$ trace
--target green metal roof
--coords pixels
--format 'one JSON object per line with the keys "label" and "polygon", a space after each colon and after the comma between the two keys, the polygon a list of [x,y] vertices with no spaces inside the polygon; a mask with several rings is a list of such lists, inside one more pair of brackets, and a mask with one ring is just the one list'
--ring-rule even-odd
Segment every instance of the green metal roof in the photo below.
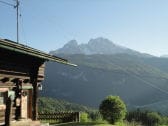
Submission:
{"label": "green metal roof", "polygon": [[5,39],[0,39],[0,48],[6,49],[12,51],[20,53],[27,55],[33,56],[38,58],[43,59],[47,61],[52,61],[64,64],[75,66],[78,66],[69,62],[68,61],[68,60],[52,55],[46,53],[36,49],[30,47],[19,43],[17,43],[13,41]]}

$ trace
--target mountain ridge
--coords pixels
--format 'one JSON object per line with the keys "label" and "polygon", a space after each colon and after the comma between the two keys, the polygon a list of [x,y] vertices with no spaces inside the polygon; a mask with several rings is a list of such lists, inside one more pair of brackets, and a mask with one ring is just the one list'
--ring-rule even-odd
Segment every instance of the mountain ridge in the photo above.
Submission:
{"label": "mountain ridge", "polygon": [[108,39],[101,37],[97,37],[99,38],[91,39],[87,42],[89,43],[83,44],[77,44],[79,43],[75,40],[72,40],[70,41],[61,48],[58,49],[54,51],[50,51],[50,54],[81,54],[89,55],[98,54],[104,54],[108,55],[113,54],[119,54],[124,53],[138,56],[149,57],[153,57],[152,55],[138,52],[138,51],[133,50],[126,47],[124,47],[114,43]]}

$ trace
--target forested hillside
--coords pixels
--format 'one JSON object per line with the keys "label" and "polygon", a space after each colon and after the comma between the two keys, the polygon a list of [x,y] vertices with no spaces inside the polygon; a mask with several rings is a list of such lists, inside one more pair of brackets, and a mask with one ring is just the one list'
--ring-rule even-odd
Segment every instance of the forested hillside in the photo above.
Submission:
{"label": "forested hillside", "polygon": [[44,97],[40,97],[38,101],[39,112],[63,112],[67,111],[65,112],[69,111],[80,112],[80,111],[85,112],[91,112],[96,111],[92,108],[91,108],[81,105],[75,103],[71,103],[67,101],[63,100],[59,100],[54,98]]}
{"label": "forested hillside", "polygon": [[[139,107],[153,103],[157,103],[168,99],[168,75],[167,71],[168,65],[168,59],[163,58],[151,57],[140,57],[132,55],[126,54],[103,55],[99,54],[95,55],[89,55],[75,54],[73,55],[61,55],[79,66],[77,67],[71,67],[50,62],[46,63],[46,77],[43,84],[44,88],[42,95],[63,99],[90,106],[94,107],[98,107],[101,100],[105,97],[110,94],[115,95],[119,95],[126,103],[128,108],[135,108]],[[157,111],[163,108],[156,107],[157,105],[153,108]]]}
{"label": "forested hillside", "polygon": [[46,77],[43,83],[44,89],[43,87],[42,95],[57,98],[63,99],[90,106],[94,107],[98,107],[100,103],[103,98],[109,95],[119,95],[124,101],[129,109],[133,109],[140,108],[150,109],[164,113],[168,110],[167,106],[160,107],[162,103],[167,104],[168,96],[168,58],[162,57],[158,57],[143,53],[118,45],[107,39],[100,37],[95,39],[90,39],[89,43],[83,44],[78,44],[76,40],[70,41],[61,48],[50,52],[50,54],[63,57],[74,63],[78,65],[78,67],[72,67],[49,62],[46,65],[46,71],[45,73]]}

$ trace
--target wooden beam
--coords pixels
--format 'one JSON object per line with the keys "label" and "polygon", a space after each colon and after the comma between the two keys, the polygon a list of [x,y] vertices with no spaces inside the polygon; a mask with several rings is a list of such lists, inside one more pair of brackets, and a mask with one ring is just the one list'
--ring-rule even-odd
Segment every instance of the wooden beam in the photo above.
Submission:
{"label": "wooden beam", "polygon": [[23,83],[30,83],[30,79],[25,79],[24,78]]}
{"label": "wooden beam", "polygon": [[7,77],[5,77],[0,80],[1,81],[4,83],[9,81],[10,79]]}
{"label": "wooden beam", "polygon": [[30,79],[31,81],[30,82],[32,83],[33,89],[33,97],[32,101],[33,99],[32,104],[32,108],[33,106],[32,110],[33,108],[32,117],[33,120],[37,120],[38,114],[38,107],[37,103],[38,97],[38,89],[37,85],[38,79],[38,74],[39,66],[36,66],[33,70],[31,74],[32,74]]}
{"label": "wooden beam", "polygon": [[29,76],[29,73],[26,73],[14,71],[4,70],[0,70],[1,75],[2,74],[9,75],[13,75],[16,76],[14,75],[19,76]]}
{"label": "wooden beam", "polygon": [[30,77],[29,76],[25,76],[13,75],[1,74],[0,72],[0,75],[1,79],[2,77],[13,78],[19,78],[24,80],[25,79],[30,79]]}

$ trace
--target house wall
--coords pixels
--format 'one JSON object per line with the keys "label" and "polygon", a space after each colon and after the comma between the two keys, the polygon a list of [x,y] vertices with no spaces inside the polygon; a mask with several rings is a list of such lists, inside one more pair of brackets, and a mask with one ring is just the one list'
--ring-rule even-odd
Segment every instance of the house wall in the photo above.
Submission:
{"label": "house wall", "polygon": [[[5,121],[5,117],[7,121],[9,117],[9,120],[15,120],[21,118],[25,118],[36,119],[37,117],[37,111],[38,83],[40,83],[44,78],[44,68],[45,70],[44,64],[44,60],[31,56],[19,53],[14,50],[15,51],[10,51],[0,48],[0,123],[6,122]],[[9,98],[11,99],[11,103],[9,101],[8,103]],[[12,111],[7,111],[7,109],[9,109]],[[12,115],[7,115],[9,113]],[[10,105],[6,104],[11,104],[11,106]],[[9,107],[11,108],[6,108]]]}

